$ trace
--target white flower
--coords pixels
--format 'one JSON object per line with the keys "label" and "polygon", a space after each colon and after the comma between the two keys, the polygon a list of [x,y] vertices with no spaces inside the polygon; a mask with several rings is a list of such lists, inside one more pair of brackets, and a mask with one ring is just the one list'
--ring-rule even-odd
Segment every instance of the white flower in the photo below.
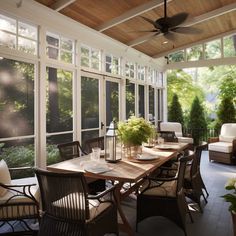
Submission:
{"label": "white flower", "polygon": [[236,190],[236,178],[231,178],[230,180],[229,178],[226,184],[225,187],[234,187]]}

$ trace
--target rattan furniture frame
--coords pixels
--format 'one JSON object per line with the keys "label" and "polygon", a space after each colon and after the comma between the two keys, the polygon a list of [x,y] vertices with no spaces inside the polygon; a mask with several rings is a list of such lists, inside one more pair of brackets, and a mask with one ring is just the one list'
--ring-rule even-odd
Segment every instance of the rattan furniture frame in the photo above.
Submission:
{"label": "rattan furniture frame", "polygon": [[[38,180],[41,194],[42,204],[42,211],[43,213],[38,236],[83,236],[102,236],[107,233],[113,233],[118,236],[117,210],[115,203],[111,200],[104,200],[103,197],[109,194],[114,190],[114,186],[95,196],[90,196],[88,193],[87,184],[83,172],[71,173],[57,173],[39,169],[35,169]],[[95,208],[92,212],[93,206]]]}

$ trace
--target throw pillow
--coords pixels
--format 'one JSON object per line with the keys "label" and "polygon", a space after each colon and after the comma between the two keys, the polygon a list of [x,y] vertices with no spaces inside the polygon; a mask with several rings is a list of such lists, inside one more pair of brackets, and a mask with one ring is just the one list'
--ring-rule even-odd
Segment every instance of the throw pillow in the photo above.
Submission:
{"label": "throw pillow", "polygon": [[[9,170],[7,165],[5,161],[3,160],[1,160],[0,163],[0,182],[4,184],[10,184],[11,182],[11,178]],[[2,187],[0,187],[0,197],[4,196],[6,193],[7,191],[8,190]]]}

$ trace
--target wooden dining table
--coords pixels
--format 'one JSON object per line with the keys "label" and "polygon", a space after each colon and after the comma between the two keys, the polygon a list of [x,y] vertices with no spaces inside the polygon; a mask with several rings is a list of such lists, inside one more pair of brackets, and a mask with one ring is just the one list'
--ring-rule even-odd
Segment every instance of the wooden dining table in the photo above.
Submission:
{"label": "wooden dining table", "polygon": [[[130,236],[136,235],[131,227],[121,206],[121,202],[128,196],[138,188],[143,182],[145,177],[151,174],[155,170],[163,164],[169,160],[177,156],[179,152],[180,152],[188,148],[188,143],[164,143],[166,144],[157,145],[151,148],[149,147],[142,147],[142,155],[150,158],[138,158],[134,157],[128,158],[123,158],[119,162],[113,163],[106,162],[104,158],[100,158],[100,160],[94,165],[101,166],[105,166],[108,170],[101,173],[97,173],[96,171],[87,171],[86,169],[92,161],[91,160],[89,155],[68,160],[51,165],[47,166],[48,171],[61,172],[84,172],[84,177],[90,177],[98,179],[110,180],[115,182],[115,186],[114,195],[117,206],[118,213],[120,216],[121,222],[119,225],[120,230],[124,231]],[[123,188],[125,183],[130,183],[128,189],[127,187]]]}

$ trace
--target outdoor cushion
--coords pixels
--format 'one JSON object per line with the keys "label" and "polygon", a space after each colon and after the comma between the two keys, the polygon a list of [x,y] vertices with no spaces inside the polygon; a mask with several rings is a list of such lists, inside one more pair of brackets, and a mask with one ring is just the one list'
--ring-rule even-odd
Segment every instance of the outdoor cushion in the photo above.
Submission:
{"label": "outdoor cushion", "polygon": [[236,135],[234,136],[226,136],[220,135],[219,137],[219,141],[224,142],[233,142],[234,139],[236,139]]}
{"label": "outdoor cushion", "polygon": [[[100,202],[97,200],[88,200],[89,204],[89,210],[90,218],[87,220],[90,221],[100,214],[101,213],[110,206],[111,206],[112,203],[110,202]],[[63,209],[62,207],[65,207],[64,204],[60,204],[63,203],[70,202],[73,198],[75,202],[76,201],[75,197],[72,193],[53,202],[53,205],[56,207]],[[85,202],[81,202],[82,197],[77,200],[78,201],[78,205],[76,205],[77,208],[79,204],[81,206],[81,210],[85,209],[84,204],[85,206]],[[73,207],[73,205],[69,205],[69,203],[67,207]]]}
{"label": "outdoor cushion", "polygon": [[151,181],[151,187],[146,190],[145,190],[148,185],[149,181],[147,181],[142,185],[141,189],[140,189],[143,195],[157,196],[170,197],[176,197],[176,195],[177,181],[173,180],[174,181],[164,181],[162,185],[157,187],[152,187],[158,184],[156,181]]}
{"label": "outdoor cushion", "polygon": [[183,143],[189,143],[193,144],[193,138],[189,137],[178,137],[178,142]]}
{"label": "outdoor cushion", "polygon": [[[5,184],[10,184],[11,182],[11,178],[9,170],[7,165],[5,161],[3,160],[1,160],[0,163],[0,183]],[[7,189],[0,187],[0,197],[4,196],[7,192]]]}
{"label": "outdoor cushion", "polygon": [[[180,137],[182,136],[182,125],[180,123],[176,122],[161,122],[160,125],[160,130],[163,131],[174,131],[177,137]],[[178,136],[177,135],[178,133]]]}
{"label": "outdoor cushion", "polygon": [[227,153],[231,153],[232,151],[232,143],[226,142],[217,142],[213,143],[209,143],[208,148],[209,151],[213,151]]}
{"label": "outdoor cushion", "polygon": [[[9,190],[7,190],[7,192],[4,196],[0,197],[0,205],[5,204],[7,200],[11,199],[8,203],[9,206],[2,206],[0,208],[0,217],[1,219],[8,218],[17,218],[31,215],[35,215],[37,213],[37,209],[36,207],[31,205],[27,206],[22,203],[33,203],[31,199],[26,197],[19,194],[17,195],[15,191]],[[32,184],[36,184],[36,186],[31,186],[30,190],[32,194],[36,199],[38,202],[39,200],[40,194],[39,189],[37,183],[37,179],[34,177],[30,177],[28,178],[16,179],[11,181],[11,185],[17,185]],[[14,204],[16,203],[21,203],[23,204],[21,205],[10,206],[10,204]],[[14,189],[22,191],[22,187],[14,187]],[[29,195],[28,189],[26,187],[26,193]]]}
{"label": "outdoor cushion", "polygon": [[235,137],[236,135],[236,123],[226,123],[222,125],[220,135],[225,136],[231,136]]}

